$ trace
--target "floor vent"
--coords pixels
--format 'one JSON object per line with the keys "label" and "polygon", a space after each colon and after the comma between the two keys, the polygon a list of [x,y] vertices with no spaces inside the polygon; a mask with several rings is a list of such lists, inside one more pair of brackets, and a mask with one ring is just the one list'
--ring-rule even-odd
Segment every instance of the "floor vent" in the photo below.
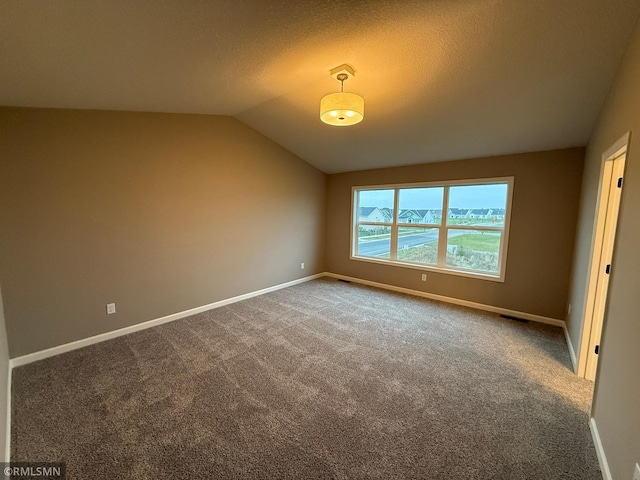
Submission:
{"label": "floor vent", "polygon": [[513,320],[519,322],[525,323],[529,323],[529,320],[524,319],[512,316],[502,314],[499,316],[506,319]]}

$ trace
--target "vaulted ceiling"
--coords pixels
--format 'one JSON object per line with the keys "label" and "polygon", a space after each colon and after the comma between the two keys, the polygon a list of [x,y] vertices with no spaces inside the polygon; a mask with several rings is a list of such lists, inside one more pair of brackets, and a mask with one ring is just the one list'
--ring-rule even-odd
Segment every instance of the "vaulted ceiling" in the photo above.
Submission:
{"label": "vaulted ceiling", "polygon": [[[3,0],[0,4],[0,105],[121,110],[232,115],[327,173],[585,145],[640,13],[640,0],[385,0],[340,1],[330,0],[101,0]],[[355,66],[356,76],[345,83],[345,90],[361,94],[366,101],[364,122],[351,127],[330,127],[319,120],[319,98],[340,88],[328,71],[344,62]]]}

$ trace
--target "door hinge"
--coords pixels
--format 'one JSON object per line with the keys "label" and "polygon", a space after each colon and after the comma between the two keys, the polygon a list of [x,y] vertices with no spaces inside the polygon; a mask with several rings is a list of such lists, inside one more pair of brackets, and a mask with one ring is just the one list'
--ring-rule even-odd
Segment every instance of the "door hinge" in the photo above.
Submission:
{"label": "door hinge", "polygon": [[623,178],[624,177],[620,177],[618,180],[617,186],[618,188],[622,188]]}
{"label": "door hinge", "polygon": [[598,355],[599,353],[600,346],[598,345],[596,345],[595,348],[595,354]]}
{"label": "door hinge", "polygon": [[610,274],[611,270],[611,264],[608,264],[606,267],[605,272],[606,274]]}

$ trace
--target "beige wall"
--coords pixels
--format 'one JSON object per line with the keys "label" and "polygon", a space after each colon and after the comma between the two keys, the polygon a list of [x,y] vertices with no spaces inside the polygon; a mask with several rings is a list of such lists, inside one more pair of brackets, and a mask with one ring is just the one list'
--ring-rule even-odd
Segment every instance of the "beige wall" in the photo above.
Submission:
{"label": "beige wall", "polygon": [[578,349],[581,335],[586,283],[597,197],[601,156],[605,151],[627,132],[632,132],[628,154],[609,292],[594,398],[593,412],[614,479],[632,479],[635,462],[640,462],[640,255],[638,247],[640,236],[640,145],[637,138],[640,132],[640,26],[636,28],[627,52],[590,140],[587,150],[571,297],[573,304],[577,306],[568,320],[573,344]]}
{"label": "beige wall", "polygon": [[9,461],[9,457],[7,449],[7,435],[9,427],[7,423],[7,416],[10,415],[8,401],[8,391],[9,371],[10,367],[9,362],[9,353],[5,325],[5,321],[2,292],[0,287],[0,456],[5,462]]}
{"label": "beige wall", "polygon": [[[4,108],[0,111],[0,280],[2,284],[11,358],[314,274],[324,270],[323,258],[325,175],[249,127],[230,117],[199,115]],[[109,301],[117,304],[117,314],[107,316],[104,307]]]}
{"label": "beige wall", "polygon": [[[327,199],[327,269],[331,272],[480,303],[558,319],[564,319],[578,205],[584,150],[578,148],[563,150],[409,166],[330,175],[328,180]],[[397,183],[497,177],[515,176],[506,276],[506,281],[502,283],[447,274],[428,272],[427,282],[420,281],[421,271],[409,268],[375,264],[349,259],[351,187]]]}

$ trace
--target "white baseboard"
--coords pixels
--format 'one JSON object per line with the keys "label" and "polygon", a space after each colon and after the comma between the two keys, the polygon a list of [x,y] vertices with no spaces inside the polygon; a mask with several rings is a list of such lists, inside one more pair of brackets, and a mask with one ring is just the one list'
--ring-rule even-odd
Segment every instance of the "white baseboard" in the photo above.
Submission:
{"label": "white baseboard", "polygon": [[12,388],[12,368],[10,363],[8,364],[7,381],[7,395],[6,410],[6,433],[5,443],[4,462],[10,462],[11,452],[11,424],[12,400],[11,396]]}
{"label": "white baseboard", "polygon": [[574,349],[572,343],[566,323],[563,325],[563,329],[570,356],[573,368],[574,373],[578,374],[578,368],[577,357]]}
{"label": "white baseboard", "polygon": [[597,456],[602,473],[603,480],[613,480],[613,478],[609,467],[596,423],[594,418],[591,416],[589,423],[591,433],[596,450]]}
{"label": "white baseboard", "polygon": [[377,282],[327,272],[325,275],[333,278],[345,280],[398,292],[453,304],[477,309],[542,323],[566,328],[565,322],[561,320],[529,313],[517,311],[500,307],[473,302],[456,298],[439,295]]}
{"label": "white baseboard", "polygon": [[101,342],[170,322],[247,299],[305,282],[325,276],[324,272],[263,289],[187,310],[119,329],[72,342],[14,358],[10,360],[10,368],[14,368],[97,343]]}

